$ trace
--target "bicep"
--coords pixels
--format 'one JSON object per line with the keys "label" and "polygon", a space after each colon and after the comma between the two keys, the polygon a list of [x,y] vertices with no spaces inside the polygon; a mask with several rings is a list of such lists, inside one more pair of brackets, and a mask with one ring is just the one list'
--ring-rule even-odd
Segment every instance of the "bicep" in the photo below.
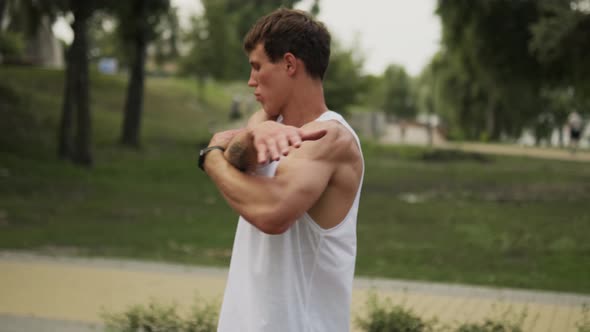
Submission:
{"label": "bicep", "polygon": [[290,219],[297,218],[310,209],[319,199],[322,194],[325,190],[335,170],[334,164],[326,160],[318,159],[309,157],[309,153],[304,148],[293,151],[288,157],[282,159],[275,175],[275,180],[284,186],[280,202],[281,208]]}

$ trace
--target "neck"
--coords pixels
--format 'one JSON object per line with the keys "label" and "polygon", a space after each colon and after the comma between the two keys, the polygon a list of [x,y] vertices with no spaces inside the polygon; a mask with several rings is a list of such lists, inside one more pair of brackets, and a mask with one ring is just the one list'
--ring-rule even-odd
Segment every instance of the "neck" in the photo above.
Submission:
{"label": "neck", "polygon": [[294,87],[289,103],[284,108],[281,113],[283,117],[283,124],[298,127],[302,126],[317,119],[322,114],[328,110],[324,99],[322,83],[320,80],[311,80],[311,82],[305,82],[305,84],[300,84]]}

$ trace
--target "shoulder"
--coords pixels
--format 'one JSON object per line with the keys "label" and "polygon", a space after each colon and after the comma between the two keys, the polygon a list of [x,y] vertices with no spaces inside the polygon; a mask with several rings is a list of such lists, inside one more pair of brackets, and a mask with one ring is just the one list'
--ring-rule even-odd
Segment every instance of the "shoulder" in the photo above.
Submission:
{"label": "shoulder", "polygon": [[303,144],[308,149],[316,152],[315,157],[326,159],[335,160],[340,162],[350,160],[355,160],[360,158],[360,150],[357,142],[352,132],[337,120],[328,120],[326,121],[317,121],[311,122],[303,126],[302,129],[314,130],[323,129],[327,131],[325,136],[315,141],[307,141]]}

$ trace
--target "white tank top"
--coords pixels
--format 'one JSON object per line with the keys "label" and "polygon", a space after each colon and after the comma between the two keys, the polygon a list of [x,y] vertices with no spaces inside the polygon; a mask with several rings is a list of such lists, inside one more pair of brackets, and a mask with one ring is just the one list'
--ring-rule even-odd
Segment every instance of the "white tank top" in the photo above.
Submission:
{"label": "white tank top", "polygon": [[[232,254],[228,278],[219,319],[218,332],[344,332],[350,330],[350,306],[356,254],[356,222],[362,182],[362,178],[353,204],[343,221],[333,228],[323,229],[306,213],[291,226],[285,233],[277,235],[265,234],[240,217],[238,223]],[[354,131],[338,113],[327,111],[315,121],[337,120],[351,131],[360,147],[360,141]],[[256,172],[260,175],[273,177],[280,161],[271,163]]]}

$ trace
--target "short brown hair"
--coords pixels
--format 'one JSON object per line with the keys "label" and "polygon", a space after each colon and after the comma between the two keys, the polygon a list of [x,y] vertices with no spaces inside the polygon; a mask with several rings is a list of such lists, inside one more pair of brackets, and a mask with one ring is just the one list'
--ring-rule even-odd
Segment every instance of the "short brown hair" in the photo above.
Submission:
{"label": "short brown hair", "polygon": [[326,27],[321,22],[317,21],[309,14],[303,11],[283,8],[279,8],[273,12],[259,19],[250,30],[244,38],[244,50],[249,54],[257,45],[262,42],[267,55],[273,63],[281,59],[284,54],[290,52],[296,57],[302,60],[305,65],[306,70],[311,76],[322,80],[329,63],[331,37]]}

